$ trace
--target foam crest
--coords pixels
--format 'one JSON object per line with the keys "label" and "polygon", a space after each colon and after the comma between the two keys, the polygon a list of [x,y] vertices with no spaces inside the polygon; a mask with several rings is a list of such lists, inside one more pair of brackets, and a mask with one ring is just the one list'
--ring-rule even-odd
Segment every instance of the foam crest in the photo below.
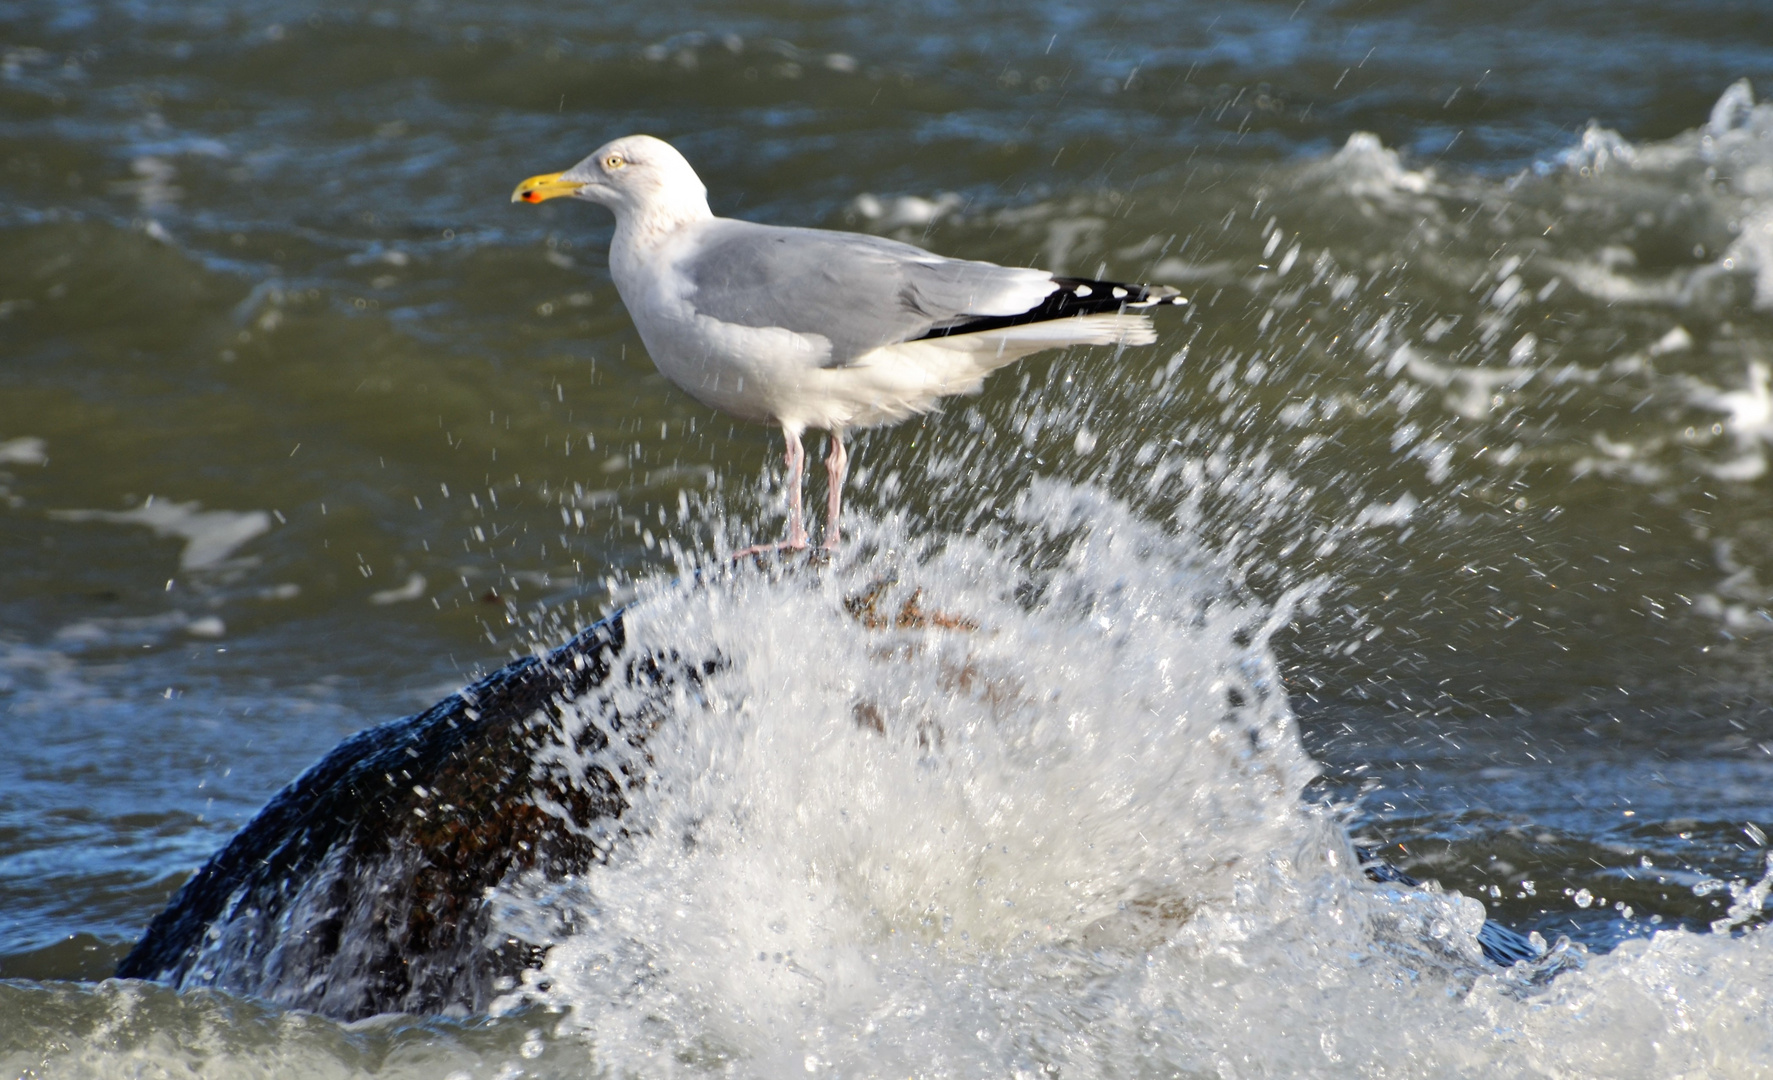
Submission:
{"label": "foam crest", "polygon": [[[1299,597],[1264,606],[1236,588],[1225,564],[1189,534],[1149,524],[1089,486],[1037,481],[999,533],[913,537],[894,521],[861,523],[859,552],[820,572],[734,576],[693,586],[648,582],[629,617],[631,648],[720,655],[724,666],[701,687],[686,689],[640,751],[609,749],[633,806],[609,863],[547,896],[504,896],[507,927],[548,925],[558,941],[545,968],[498,1003],[503,1012],[541,1004],[564,1013],[548,1045],[586,1047],[597,1068],[613,1074],[1127,1076],[1231,1068],[1240,1073],[1457,1075],[1497,1067],[1586,1075],[1756,1075],[1767,1035],[1751,1022],[1773,964],[1765,932],[1663,933],[1596,958],[1560,941],[1540,961],[1500,972],[1477,948],[1484,906],[1459,894],[1365,883],[1334,821],[1300,798],[1316,767],[1302,750],[1268,643]],[[1740,888],[1742,910],[1757,906],[1766,883]]]}
{"label": "foam crest", "polygon": [[1238,594],[1215,559],[1191,539],[1147,524],[1089,488],[1042,481],[1020,503],[1006,535],[916,539],[876,525],[865,545],[879,554],[773,583],[744,576],[699,588],[655,589],[628,616],[632,647],[719,653],[725,667],[647,738],[645,757],[607,763],[630,778],[627,840],[571,894],[511,905],[513,926],[550,906],[580,930],[553,951],[541,976],[501,1004],[537,999],[561,1008],[609,1068],[668,1072],[685,1062],[735,1065],[741,1074],[1031,1069],[1088,1059],[1092,1016],[1145,1007],[1150,949],[1221,967],[1230,948],[1321,951],[1329,937],[1344,954],[1397,948],[1432,979],[1466,979],[1484,966],[1473,937],[1484,916],[1476,902],[1407,890],[1378,895],[1356,879],[1335,826],[1300,797],[1315,768],[1300,746],[1267,639],[1291,618],[1290,598],[1271,608]]}
{"label": "foam crest", "polygon": [[[1634,144],[1615,131],[1590,123],[1578,144],[1558,155],[1557,164],[1586,180],[1611,175],[1660,179],[1673,184],[1673,194],[1688,204],[1710,209],[1730,238],[1713,257],[1695,267],[1647,280],[1641,275],[1622,274],[1606,251],[1592,263],[1575,262],[1564,268],[1573,285],[1604,301],[1709,308],[1729,303],[1720,297],[1733,276],[1749,276],[1754,308],[1773,311],[1773,105],[1757,104],[1748,79],[1730,85],[1713,106],[1707,124],[1669,139]],[[1641,202],[1641,192],[1624,186],[1616,192],[1622,202]],[[1550,171],[1552,165],[1542,164],[1538,171]],[[1636,258],[1626,252],[1627,266]]]}

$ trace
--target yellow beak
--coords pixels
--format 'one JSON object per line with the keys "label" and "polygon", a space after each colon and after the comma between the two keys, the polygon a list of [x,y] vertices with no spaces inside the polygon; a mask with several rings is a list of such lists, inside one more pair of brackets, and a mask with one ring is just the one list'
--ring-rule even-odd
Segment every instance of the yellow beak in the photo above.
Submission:
{"label": "yellow beak", "polygon": [[549,199],[576,194],[582,185],[576,182],[561,181],[562,173],[555,173],[535,176],[525,180],[516,187],[511,198],[512,202],[538,203]]}

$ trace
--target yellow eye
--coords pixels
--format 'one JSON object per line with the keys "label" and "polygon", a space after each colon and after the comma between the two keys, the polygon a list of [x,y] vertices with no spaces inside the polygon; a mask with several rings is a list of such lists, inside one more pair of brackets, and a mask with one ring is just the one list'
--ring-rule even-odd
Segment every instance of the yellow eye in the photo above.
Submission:
{"label": "yellow eye", "polygon": [[604,163],[607,169],[612,170],[620,169],[625,166],[626,162],[620,155],[612,155],[605,159]]}

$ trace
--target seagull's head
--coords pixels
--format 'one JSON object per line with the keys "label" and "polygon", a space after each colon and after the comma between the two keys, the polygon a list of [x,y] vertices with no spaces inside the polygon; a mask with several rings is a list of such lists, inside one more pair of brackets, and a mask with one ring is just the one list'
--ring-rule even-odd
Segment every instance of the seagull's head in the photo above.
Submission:
{"label": "seagull's head", "polygon": [[648,135],[633,135],[610,141],[567,171],[528,178],[513,191],[512,202],[537,203],[565,195],[605,205],[620,214],[626,211],[649,215],[661,213],[674,217],[682,214],[707,215],[706,189],[686,159],[668,143]]}

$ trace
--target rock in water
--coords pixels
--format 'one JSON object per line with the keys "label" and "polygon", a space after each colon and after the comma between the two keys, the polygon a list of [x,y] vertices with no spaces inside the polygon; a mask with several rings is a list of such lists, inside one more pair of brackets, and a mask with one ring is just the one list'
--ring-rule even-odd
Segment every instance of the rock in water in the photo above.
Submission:
{"label": "rock in water", "polygon": [[[387,1012],[454,1015],[478,1014],[544,960],[549,947],[572,929],[536,930],[532,941],[494,928],[493,896],[519,881],[545,883],[584,873],[607,855],[621,833],[626,791],[646,781],[645,741],[723,662],[627,648],[623,615],[618,611],[546,656],[516,661],[422,713],[351,736],[284,789],[178,892],[117,970],[118,977],[152,979],[185,988],[213,987],[349,1021]],[[888,583],[880,583],[846,604],[864,629],[977,629],[966,617],[924,610],[915,591],[892,619],[881,606]],[[1539,957],[1539,947],[1492,921],[1478,934],[1485,956],[1502,966]],[[1359,868],[1374,882],[1415,887],[1415,880],[1357,848]],[[858,726],[884,732],[878,711],[858,705]]]}
{"label": "rock in water", "polygon": [[[282,791],[183,887],[117,969],[117,976],[164,981],[180,988],[215,987],[346,1020],[388,1012],[458,1015],[484,1011],[502,987],[542,961],[549,943],[492,937],[490,895],[501,885],[530,873],[550,880],[581,873],[606,853],[625,807],[622,779],[595,765],[573,778],[548,748],[573,746],[575,759],[598,752],[614,737],[638,746],[661,719],[678,688],[699,683],[716,665],[657,655],[624,656],[624,620],[618,611],[544,658],[521,658],[418,715],[370,729],[346,740]],[[566,722],[569,702],[598,717],[598,723]]]}

